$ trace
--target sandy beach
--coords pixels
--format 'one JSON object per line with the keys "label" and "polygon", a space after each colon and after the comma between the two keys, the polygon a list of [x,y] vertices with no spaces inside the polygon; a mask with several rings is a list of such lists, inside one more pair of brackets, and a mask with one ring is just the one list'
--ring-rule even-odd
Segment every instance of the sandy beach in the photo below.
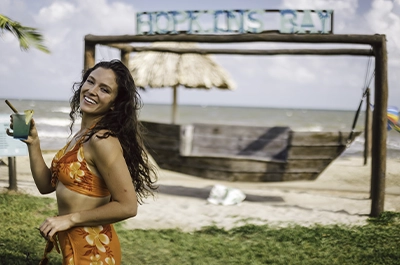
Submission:
{"label": "sandy beach", "polygon": [[[350,157],[344,156],[337,159],[314,181],[308,181],[261,183],[228,182],[198,178],[197,177],[159,169],[159,191],[154,198],[148,198],[143,205],[139,206],[139,211],[137,216],[123,222],[127,229],[151,229],[178,228],[184,231],[192,231],[205,226],[214,225],[228,229],[245,224],[268,224],[272,226],[287,226],[293,224],[308,226],[316,224],[328,225],[332,224],[361,225],[365,224],[371,209],[371,202],[369,193],[371,171],[370,162],[364,167],[362,157]],[[400,211],[400,159],[388,159],[386,169],[386,184],[385,211]],[[240,204],[227,206],[211,204],[207,200],[213,186],[218,184],[230,188],[238,189],[246,194],[246,199]],[[41,197],[34,185],[30,172],[28,156],[21,156],[16,158],[18,191]],[[0,186],[4,191],[8,186],[8,168],[0,165]],[[44,154],[45,161],[49,165],[54,153],[47,150]],[[54,194],[45,196],[56,198]]]}

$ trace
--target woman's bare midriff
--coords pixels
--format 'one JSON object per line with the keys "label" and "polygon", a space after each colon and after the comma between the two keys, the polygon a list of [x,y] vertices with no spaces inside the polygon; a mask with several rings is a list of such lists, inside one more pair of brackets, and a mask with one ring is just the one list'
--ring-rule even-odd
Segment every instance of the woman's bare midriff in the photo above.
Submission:
{"label": "woman's bare midriff", "polygon": [[90,210],[106,204],[110,201],[110,196],[102,197],[93,197],[81,194],[74,191],[70,190],[64,186],[61,182],[58,182],[56,190],[57,201],[58,205],[58,209],[59,215],[64,215],[72,213],[86,210]]}

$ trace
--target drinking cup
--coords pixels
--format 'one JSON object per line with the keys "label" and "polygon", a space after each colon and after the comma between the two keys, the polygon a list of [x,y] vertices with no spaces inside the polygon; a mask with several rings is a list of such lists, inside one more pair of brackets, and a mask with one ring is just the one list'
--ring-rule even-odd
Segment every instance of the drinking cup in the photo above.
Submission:
{"label": "drinking cup", "polygon": [[28,123],[26,123],[26,114],[22,114],[18,113],[19,114],[12,114],[13,120],[13,138],[15,139],[26,140],[28,137],[30,129],[31,120],[30,119]]}

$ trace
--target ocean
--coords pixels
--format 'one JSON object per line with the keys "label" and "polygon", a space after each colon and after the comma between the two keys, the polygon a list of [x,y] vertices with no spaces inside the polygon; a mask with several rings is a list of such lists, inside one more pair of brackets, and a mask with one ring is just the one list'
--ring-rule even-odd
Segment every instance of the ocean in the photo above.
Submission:
{"label": "ocean", "polygon": [[[217,106],[197,105],[179,105],[177,112],[177,124],[202,123],[235,124],[240,125],[263,126],[269,127],[274,126],[289,126],[292,130],[301,131],[335,131],[350,132],[356,113],[356,108],[354,111],[277,108],[250,107]],[[8,99],[20,111],[30,109],[34,109],[34,117],[41,141],[41,146],[43,150],[57,150],[63,147],[67,141],[70,134],[69,127],[70,122],[69,115],[69,101],[21,100]],[[144,104],[139,115],[140,120],[168,123],[171,123],[171,105],[155,104]],[[387,143],[388,157],[396,158],[400,158],[400,133],[392,130],[388,132]],[[343,155],[362,156],[364,148],[364,134],[361,134],[345,152]],[[364,131],[365,121],[365,112],[361,111],[355,128],[360,131]],[[0,115],[3,116],[12,114],[11,109],[4,103],[5,98],[0,105]],[[80,125],[80,121],[78,120],[72,131],[76,131]]]}

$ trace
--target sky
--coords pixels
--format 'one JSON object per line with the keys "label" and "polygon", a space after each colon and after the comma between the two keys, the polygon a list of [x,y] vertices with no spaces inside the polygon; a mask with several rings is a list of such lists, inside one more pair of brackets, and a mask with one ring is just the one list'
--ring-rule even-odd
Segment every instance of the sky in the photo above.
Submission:
{"label": "sky", "polygon": [[[52,53],[46,54],[33,48],[26,52],[21,50],[15,37],[7,32],[1,33],[0,44],[0,99],[69,100],[72,94],[72,84],[80,80],[83,64],[84,36],[88,34],[101,35],[136,35],[136,12],[204,10],[271,9],[287,9],[304,10],[329,9],[334,10],[334,34],[385,34],[387,39],[389,93],[388,104],[400,107],[400,0],[247,0],[204,0],[200,1],[184,0],[149,0],[145,1],[133,0],[43,0],[39,1],[23,0],[0,0],[0,13],[27,26],[37,28],[45,38],[45,44]],[[375,59],[367,57],[341,56],[282,56],[210,55],[213,59],[226,70],[236,85],[235,91],[212,89],[211,90],[178,88],[178,104],[266,107],[281,108],[356,110],[362,97],[363,91],[368,84],[372,91],[372,101],[374,90],[373,72]],[[324,44],[320,45],[269,43],[242,43],[238,44],[201,44],[200,47],[213,48],[267,49],[292,48],[370,48],[364,45],[340,45]],[[172,104],[172,88],[157,88],[140,92],[144,104]],[[97,44],[96,49],[96,61],[119,58],[118,51]]]}

